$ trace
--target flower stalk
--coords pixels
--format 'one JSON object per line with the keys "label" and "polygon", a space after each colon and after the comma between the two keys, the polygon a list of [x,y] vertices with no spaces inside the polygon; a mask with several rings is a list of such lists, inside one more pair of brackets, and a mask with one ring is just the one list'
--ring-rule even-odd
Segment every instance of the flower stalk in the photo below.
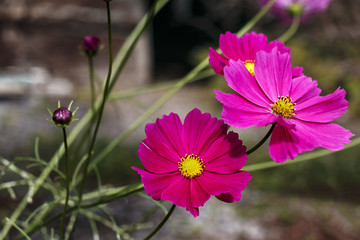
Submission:
{"label": "flower stalk", "polygon": [[301,16],[295,16],[293,19],[292,23],[286,32],[281,35],[278,39],[279,40],[283,42],[287,42],[288,40],[294,36],[298,29],[300,25]]}
{"label": "flower stalk", "polygon": [[260,146],[262,146],[271,135],[276,124],[276,122],[272,124],[271,127],[267,133],[263,138],[263,139],[260,140],[258,144],[257,144],[252,148],[250,150],[246,151],[247,156],[248,155],[252,153],[257,150]]}
{"label": "flower stalk", "polygon": [[163,226],[168,220],[173,212],[176,206],[174,203],[168,212],[165,216],[164,218],[159,224],[148,236],[144,238],[144,240],[148,240],[152,238]]}
{"label": "flower stalk", "polygon": [[65,164],[66,182],[66,193],[65,202],[62,214],[60,226],[60,233],[61,237],[64,237],[64,222],[67,210],[70,193],[70,187],[69,189],[70,183],[70,176],[69,163],[69,159],[68,148],[66,131],[65,127],[62,127],[63,135],[64,139],[65,157]]}
{"label": "flower stalk", "polygon": [[88,151],[87,158],[84,165],[82,179],[80,183],[78,205],[80,205],[81,204],[84,187],[87,176],[89,163],[91,159],[93,149],[96,141],[97,135],[100,125],[102,118],[105,105],[109,92],[109,86],[111,78],[112,70],[112,63],[113,59],[112,48],[112,41],[111,20],[110,1],[105,1],[106,5],[107,15],[108,38],[109,50],[109,65],[108,72],[103,91],[103,99],[102,99],[98,115],[97,123],[96,124],[90,145]]}

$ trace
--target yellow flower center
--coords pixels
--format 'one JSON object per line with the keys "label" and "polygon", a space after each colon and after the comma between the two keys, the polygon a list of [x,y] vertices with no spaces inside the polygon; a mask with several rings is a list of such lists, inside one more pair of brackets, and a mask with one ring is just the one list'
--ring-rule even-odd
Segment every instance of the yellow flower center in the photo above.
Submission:
{"label": "yellow flower center", "polygon": [[250,60],[245,60],[247,61],[243,62],[245,66],[252,75],[255,76],[254,70],[255,62],[256,61]]}
{"label": "yellow flower center", "polygon": [[294,111],[297,110],[293,107],[297,104],[296,103],[292,103],[292,99],[287,96],[279,96],[277,101],[273,104],[271,104],[272,109],[271,107],[273,113],[277,115],[283,115],[281,116],[287,119],[295,115]]}
{"label": "yellow flower center", "polygon": [[205,166],[203,165],[203,161],[197,156],[193,154],[189,155],[186,154],[185,157],[181,158],[181,160],[178,164],[179,166],[179,170],[184,177],[189,178],[193,178],[198,176],[201,175]]}

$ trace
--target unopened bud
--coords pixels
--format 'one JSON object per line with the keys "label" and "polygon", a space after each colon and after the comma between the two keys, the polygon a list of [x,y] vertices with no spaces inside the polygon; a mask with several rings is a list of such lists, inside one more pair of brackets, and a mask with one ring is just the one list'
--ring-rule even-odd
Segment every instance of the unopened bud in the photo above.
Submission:
{"label": "unopened bud", "polygon": [[100,45],[100,39],[96,36],[85,36],[84,39],[82,46],[83,50],[86,54],[86,55],[91,56],[95,56],[97,53],[99,49]]}
{"label": "unopened bud", "polygon": [[57,109],[53,112],[53,114],[52,119],[56,125],[67,125],[71,122],[72,116],[72,112],[66,108],[62,107],[61,107]]}

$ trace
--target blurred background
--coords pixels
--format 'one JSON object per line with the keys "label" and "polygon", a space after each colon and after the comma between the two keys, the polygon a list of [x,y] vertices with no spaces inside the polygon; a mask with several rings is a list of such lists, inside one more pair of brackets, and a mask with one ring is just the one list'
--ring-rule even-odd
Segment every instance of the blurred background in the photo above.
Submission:
{"label": "blurred background", "polygon": [[[72,99],[79,109],[75,117],[80,118],[90,107],[88,70],[86,57],[80,53],[79,48],[85,35],[99,35],[104,48],[94,59],[96,75],[100,82],[107,76],[108,56],[105,4],[101,1],[80,0],[76,1],[64,0],[0,0],[0,155],[12,161],[18,157],[33,156],[35,138],[39,137],[39,145],[41,158],[47,162],[62,140],[61,132],[45,119],[50,117],[46,109],[55,110],[59,99],[65,107]],[[182,208],[177,208],[172,219],[158,234],[154,239],[257,239],[359,239],[360,233],[360,160],[360,148],[353,148],[311,161],[252,173],[253,177],[240,202],[229,204],[210,199],[200,211],[200,216],[195,219]],[[261,9],[257,0],[172,0],[158,14],[139,42],[118,81],[115,92],[128,93],[132,89],[154,84],[168,84],[183,76],[207,56],[209,47],[217,48],[220,34],[227,31],[236,32]],[[358,137],[360,130],[360,4],[359,0],[333,0],[326,11],[314,15],[301,25],[296,35],[285,44],[292,50],[292,62],[294,66],[303,66],[306,75],[318,80],[323,95],[331,93],[340,86],[347,91],[347,99],[350,103],[348,111],[336,122],[349,129]],[[214,76],[187,85],[180,91],[119,146],[99,166],[103,183],[118,186],[139,182],[140,178],[130,167],[134,165],[141,166],[137,153],[138,145],[144,137],[144,127],[147,122],[153,122],[164,114],[175,112],[182,117],[195,107],[216,117],[221,116],[221,105],[214,99],[213,88],[229,91],[222,77]],[[167,91],[160,90],[111,102],[106,109],[96,149],[103,149]],[[111,4],[114,50],[118,50],[153,1],[137,0],[112,0]],[[134,223],[154,205],[143,193],[110,203],[108,207],[119,225]],[[266,34],[270,40],[275,40],[290,27],[269,13],[255,26],[254,31]],[[252,128],[244,130],[235,129],[248,147],[254,146],[266,133],[267,129]],[[0,217],[7,216],[21,199],[12,200],[6,191],[0,191]],[[131,234],[136,239],[141,239],[162,219],[163,213],[159,209],[142,229]],[[249,158],[248,164],[270,160],[266,144]],[[74,233],[74,239],[90,239],[81,229],[90,229],[85,219]],[[103,239],[113,239],[114,235],[99,227]],[[92,174],[89,178],[89,189],[96,187],[96,178]],[[29,206],[30,211],[38,205],[39,199]]]}

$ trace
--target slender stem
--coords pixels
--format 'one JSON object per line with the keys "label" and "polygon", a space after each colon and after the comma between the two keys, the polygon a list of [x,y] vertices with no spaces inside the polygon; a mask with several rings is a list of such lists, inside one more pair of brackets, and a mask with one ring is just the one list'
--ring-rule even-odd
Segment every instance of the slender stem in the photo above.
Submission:
{"label": "slender stem", "polygon": [[286,32],[281,35],[278,39],[279,40],[283,42],[285,42],[289,40],[297,31],[299,27],[300,23],[300,16],[295,16],[291,25]]}
{"label": "slender stem", "polygon": [[95,128],[91,143],[89,148],[87,158],[85,162],[83,173],[83,177],[80,184],[79,195],[79,205],[80,205],[84,188],[84,184],[86,180],[88,170],[88,166],[91,158],[92,153],[95,143],[97,135],[100,125],[102,118],[105,105],[109,92],[109,85],[111,77],[112,71],[112,61],[113,57],[112,50],[112,38],[111,23],[111,19],[110,2],[106,0],[107,18],[108,32],[109,54],[109,65],[107,77],[104,88],[103,98],[100,106],[98,118]]}
{"label": "slender stem", "polygon": [[247,31],[248,31],[264,16],[269,10],[277,0],[271,0],[248,22],[247,23],[247,24],[242,27],[240,31],[237,32],[237,35],[240,36],[244,35]]}
{"label": "slender stem", "polygon": [[256,145],[245,153],[248,155],[250,154],[259,148],[262,144],[266,142],[267,138],[268,139],[272,132],[276,124],[276,123],[277,122],[273,123],[271,127],[267,133],[261,141]]}
{"label": "slender stem", "polygon": [[[116,199],[119,199],[135,193],[144,190],[142,182],[141,184],[136,184],[125,187],[120,193],[115,193],[107,194],[107,192],[103,194],[100,198],[96,197],[97,198],[95,201],[87,203],[84,204],[84,203],[79,206],[77,205],[69,207],[66,212],[68,213],[74,211],[79,211],[80,208],[89,208],[97,206],[108,203]],[[30,235],[35,232],[43,226],[45,226],[55,220],[59,218],[60,218],[62,213],[58,213],[46,219],[45,218],[40,221],[36,224],[31,224],[30,227],[26,228],[25,231],[28,235]],[[23,237],[18,235],[17,239],[21,239]],[[75,203],[75,198],[74,201]]]}
{"label": "slender stem", "polygon": [[[197,77],[202,74],[204,69],[209,66],[208,58],[206,58],[201,62],[191,71],[187,75],[182,78],[164,95],[156,102],[141,116],[135,121],[117,138],[113,141],[104,149],[99,153],[91,164],[90,168],[92,168],[113,150],[117,146],[128,136],[134,131],[149,117],[157,110],[163,105],[176,93],[184,86],[195,79],[202,79]],[[239,31],[237,33],[238,36],[241,36],[255,25],[255,23],[259,21],[275,2],[277,0],[271,0],[262,8],[260,12],[253,17],[248,24],[247,24]]]}
{"label": "slender stem", "polygon": [[60,233],[61,237],[64,237],[64,223],[65,217],[67,210],[69,198],[69,194],[70,190],[69,188],[70,182],[69,160],[68,147],[67,140],[66,131],[65,127],[62,127],[64,140],[65,154],[65,163],[66,181],[66,195],[65,202],[60,225]]}
{"label": "slender stem", "polygon": [[[241,169],[250,172],[277,167],[292,164],[298,163],[310,160],[315,159],[329,155],[334,153],[334,151],[331,151],[326,149],[322,149],[320,150],[311,152],[303,154],[298,156],[293,160],[289,160],[281,164],[277,163],[273,161],[267,161],[259,163],[248,165]],[[337,150],[337,152],[347,150],[356,146],[360,145],[360,138],[356,138],[344,148],[339,150]]]}
{"label": "slender stem", "polygon": [[174,203],[170,209],[167,214],[157,227],[146,237],[145,236],[144,240],[148,240],[156,234],[162,227],[167,221],[170,217],[174,210],[176,206]]}
{"label": "slender stem", "polygon": [[90,56],[89,54],[88,59],[89,69],[90,85],[90,89],[91,105],[92,113],[94,116],[95,112],[95,92],[94,75],[93,60],[93,56]]}
{"label": "slender stem", "polygon": [[[114,85],[117,80],[122,70],[130,55],[139,39],[140,35],[144,32],[145,28],[149,25],[150,21],[149,14],[146,14],[137,25],[125,42],[118,53],[118,55],[114,62],[114,66],[115,70],[112,76],[112,83],[109,88]],[[12,213],[10,219],[14,223],[24,211],[28,203],[28,200],[32,198],[40,188],[43,184],[45,180],[50,174],[57,165],[59,159],[64,153],[64,145],[62,144],[54,154],[50,160],[48,164],[36,180],[33,188],[28,191],[14,211]],[[73,129],[71,133],[68,138],[69,144],[73,143],[82,130],[84,129],[91,120],[91,111],[88,111]],[[151,12],[155,13],[150,15],[156,15],[170,0],[159,0],[153,5]],[[13,227],[10,221],[7,221],[3,227],[0,233],[0,240],[1,240],[7,237],[9,231]],[[95,108],[99,110],[100,103],[99,99],[95,104]]]}

